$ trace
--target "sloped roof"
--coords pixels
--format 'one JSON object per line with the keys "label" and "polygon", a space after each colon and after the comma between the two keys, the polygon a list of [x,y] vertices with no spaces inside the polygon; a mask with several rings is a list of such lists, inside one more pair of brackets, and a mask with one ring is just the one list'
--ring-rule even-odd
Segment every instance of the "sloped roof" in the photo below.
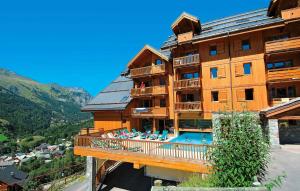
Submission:
{"label": "sloped roof", "polygon": [[133,85],[133,81],[127,76],[123,74],[124,75],[121,75],[111,83],[104,89],[93,99],[84,106],[81,110],[84,111],[89,111],[108,110],[124,110],[128,104],[131,100],[130,91],[132,89]]}
{"label": "sloped roof", "polygon": [[163,59],[167,61],[169,61],[169,57],[162,53],[161,51],[157,50],[149,45],[145,45],[132,60],[128,63],[128,67],[130,67],[135,60],[144,52],[148,50],[149,51]]}
{"label": "sloped roof", "polygon": [[260,114],[267,116],[265,117],[269,117],[275,115],[279,113],[281,113],[281,111],[285,111],[285,110],[290,108],[294,108],[295,106],[299,108],[300,106],[300,97],[299,97],[297,98],[296,98],[284,103],[276,105],[276,106],[271,107],[261,110]]}
{"label": "sloped roof", "polygon": [[[28,175],[27,174],[27,173],[21,171],[16,168],[17,167],[11,166],[7,166],[7,167],[1,170],[0,171],[0,182],[3,182],[8,185],[13,185],[18,184],[16,185],[22,186],[24,182]],[[12,174],[13,172],[13,176]]]}
{"label": "sloped roof", "polygon": [[[282,18],[278,17],[276,18],[267,16],[267,9],[262,9],[254,11],[253,11],[233,16],[227,17],[217,20],[209,22],[202,24],[202,30],[200,34],[193,37],[193,40],[200,40],[212,37],[220,36],[221,35],[225,35],[228,33],[238,32],[241,31],[246,30],[278,23],[283,23],[284,21]],[[176,45],[177,41],[177,39],[175,35],[171,35],[163,44],[161,48],[165,48]]]}

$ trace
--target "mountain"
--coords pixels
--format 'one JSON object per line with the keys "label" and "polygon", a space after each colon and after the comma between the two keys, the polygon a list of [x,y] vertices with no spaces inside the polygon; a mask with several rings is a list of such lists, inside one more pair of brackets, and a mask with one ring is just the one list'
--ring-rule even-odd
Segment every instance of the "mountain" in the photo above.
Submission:
{"label": "mountain", "polygon": [[90,118],[89,114],[80,112],[81,106],[91,99],[91,95],[88,92],[81,88],[73,87],[71,88],[59,86],[58,84],[43,84],[17,74],[11,71],[0,68],[0,134],[5,132],[22,137],[29,134],[38,134],[50,127],[55,127],[69,123],[79,123]]}

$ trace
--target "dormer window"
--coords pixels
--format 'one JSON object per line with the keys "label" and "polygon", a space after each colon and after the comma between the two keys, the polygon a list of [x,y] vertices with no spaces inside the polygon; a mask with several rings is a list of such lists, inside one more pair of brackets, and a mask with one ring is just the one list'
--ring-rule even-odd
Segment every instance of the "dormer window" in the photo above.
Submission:
{"label": "dormer window", "polygon": [[217,46],[210,46],[209,53],[210,56],[216,56],[217,54]]}
{"label": "dormer window", "polygon": [[155,65],[162,65],[163,63],[161,59],[156,59],[155,61]]}
{"label": "dormer window", "polygon": [[191,40],[194,34],[200,34],[201,29],[201,25],[199,20],[198,18],[187,13],[182,13],[174,22],[172,25],[172,29],[175,35],[177,36],[178,40],[178,41],[182,42]]}
{"label": "dormer window", "polygon": [[247,51],[251,49],[250,40],[248,39],[246,40],[242,40],[242,49],[243,51]]}

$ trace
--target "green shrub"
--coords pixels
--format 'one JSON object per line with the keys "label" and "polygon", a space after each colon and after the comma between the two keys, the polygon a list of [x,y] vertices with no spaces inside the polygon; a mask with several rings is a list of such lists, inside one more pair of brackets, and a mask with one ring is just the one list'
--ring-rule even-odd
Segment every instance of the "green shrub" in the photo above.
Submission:
{"label": "green shrub", "polygon": [[198,174],[194,174],[190,176],[184,181],[182,182],[177,186],[182,187],[213,187],[213,181],[211,176],[210,175],[204,178],[202,178],[202,176]]}
{"label": "green shrub", "polygon": [[245,187],[252,186],[254,176],[263,177],[266,169],[269,156],[269,146],[264,135],[263,135],[258,116],[253,113],[247,112],[243,112],[241,113],[226,113],[220,114],[220,117],[214,120],[214,141],[217,147],[212,151],[213,171],[215,185],[221,187]]}

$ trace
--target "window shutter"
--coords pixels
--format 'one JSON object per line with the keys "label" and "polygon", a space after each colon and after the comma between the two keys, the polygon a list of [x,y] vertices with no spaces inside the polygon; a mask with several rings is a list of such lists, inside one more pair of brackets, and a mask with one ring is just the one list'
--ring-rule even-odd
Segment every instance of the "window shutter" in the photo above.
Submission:
{"label": "window shutter", "polygon": [[245,90],[243,89],[240,89],[236,90],[237,101],[245,101]]}
{"label": "window shutter", "polygon": [[227,102],[227,91],[225,90],[221,90],[223,91],[219,91],[219,101],[222,102]]}
{"label": "window shutter", "polygon": [[225,46],[224,42],[219,42],[221,43],[217,43],[217,52],[222,54],[223,53],[225,52]]}
{"label": "window shutter", "polygon": [[218,78],[226,78],[226,75],[225,66],[222,66],[218,67]]}
{"label": "window shutter", "polygon": [[236,64],[235,67],[235,76],[240,76],[244,75],[244,73],[243,64]]}

